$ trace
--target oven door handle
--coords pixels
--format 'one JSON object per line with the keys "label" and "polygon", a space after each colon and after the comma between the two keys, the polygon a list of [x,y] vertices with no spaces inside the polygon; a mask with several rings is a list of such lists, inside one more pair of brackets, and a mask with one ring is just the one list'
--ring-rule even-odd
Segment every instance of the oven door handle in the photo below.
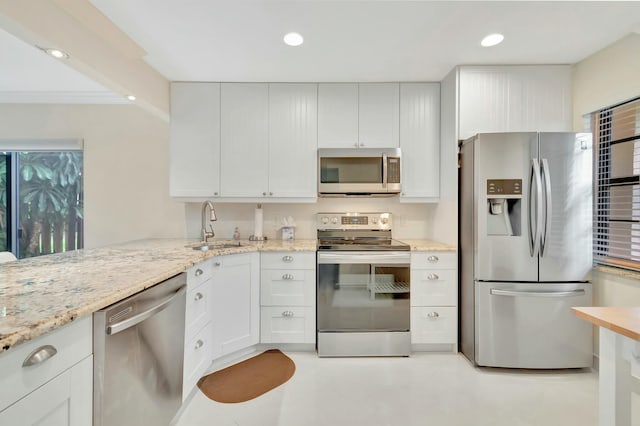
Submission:
{"label": "oven door handle", "polygon": [[378,252],[366,251],[364,252],[318,252],[317,260],[318,264],[393,264],[410,265],[410,252]]}

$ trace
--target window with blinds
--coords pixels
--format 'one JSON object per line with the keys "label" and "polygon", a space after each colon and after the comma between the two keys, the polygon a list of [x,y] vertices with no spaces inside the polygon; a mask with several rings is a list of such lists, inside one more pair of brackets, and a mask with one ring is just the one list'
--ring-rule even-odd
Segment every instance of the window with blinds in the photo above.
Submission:
{"label": "window with blinds", "polygon": [[593,246],[595,263],[621,267],[640,271],[640,97],[622,104],[607,108],[593,114],[591,122],[595,145],[594,158],[594,233]]}

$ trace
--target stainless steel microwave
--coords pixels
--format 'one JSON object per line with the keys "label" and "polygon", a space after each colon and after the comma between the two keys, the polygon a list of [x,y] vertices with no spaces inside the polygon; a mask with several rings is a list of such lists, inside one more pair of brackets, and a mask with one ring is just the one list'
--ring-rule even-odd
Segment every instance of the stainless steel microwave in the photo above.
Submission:
{"label": "stainless steel microwave", "polygon": [[318,149],[318,196],[389,196],[401,193],[401,153],[399,148],[388,148],[382,149],[370,148],[348,149]]}

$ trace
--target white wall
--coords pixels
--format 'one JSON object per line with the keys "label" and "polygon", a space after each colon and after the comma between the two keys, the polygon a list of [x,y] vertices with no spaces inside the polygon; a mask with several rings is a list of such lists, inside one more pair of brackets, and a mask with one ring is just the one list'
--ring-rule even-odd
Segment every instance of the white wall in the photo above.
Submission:
{"label": "white wall", "polygon": [[[574,117],[574,130],[583,132],[583,115],[640,95],[640,34],[631,34],[574,65],[573,69]],[[640,273],[636,278],[599,271],[595,271],[593,275],[594,306],[640,306]],[[596,353],[598,344],[596,332],[595,349]]]}
{"label": "white wall", "polygon": [[[315,204],[262,204],[264,220],[264,234],[270,239],[281,239],[280,231],[283,217],[292,216],[296,223],[296,239],[316,239],[316,234],[315,214],[319,212],[393,212],[393,236],[397,239],[413,239],[432,238],[439,233],[434,218],[434,206],[425,204],[409,204],[399,203],[397,196],[390,198],[360,198],[354,199],[322,198]],[[213,226],[217,238],[231,238],[235,227],[238,227],[242,238],[247,238],[254,232],[254,211],[258,204],[232,204],[218,203],[214,203],[218,220]],[[189,237],[198,238],[201,226],[201,204],[191,203],[187,205],[187,233]],[[438,239],[443,242],[448,241]]]}
{"label": "white wall", "polygon": [[0,109],[0,138],[58,138],[71,137],[84,139],[85,231],[85,247],[90,248],[129,240],[152,237],[184,237],[186,228],[184,205],[173,201],[168,195],[168,123],[133,105],[111,105],[99,106],[77,105],[27,105],[1,104]]}
{"label": "white wall", "polygon": [[573,91],[574,131],[583,131],[583,115],[640,95],[640,34],[633,33],[602,50],[597,52],[573,66]]}

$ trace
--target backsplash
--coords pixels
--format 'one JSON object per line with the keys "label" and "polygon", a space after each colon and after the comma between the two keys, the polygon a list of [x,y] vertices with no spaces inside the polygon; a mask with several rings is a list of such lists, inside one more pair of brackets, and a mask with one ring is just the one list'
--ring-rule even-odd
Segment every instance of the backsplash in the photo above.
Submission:
{"label": "backsplash", "polygon": [[[280,203],[262,204],[264,220],[263,233],[270,239],[281,239],[280,230],[283,218],[291,216],[296,222],[295,235],[296,239],[312,239],[316,237],[316,229],[315,214],[321,212],[391,212],[393,216],[393,236],[398,239],[407,238],[432,238],[433,232],[433,210],[437,208],[437,204],[418,204],[400,203],[398,198],[321,198],[314,204],[286,204]],[[217,238],[223,239],[232,238],[235,227],[238,227],[242,239],[248,238],[254,232],[254,211],[258,204],[246,203],[218,203],[214,203],[218,220],[212,224]],[[198,238],[200,234],[201,220],[201,203],[187,203],[185,209],[187,232],[187,238]]]}

